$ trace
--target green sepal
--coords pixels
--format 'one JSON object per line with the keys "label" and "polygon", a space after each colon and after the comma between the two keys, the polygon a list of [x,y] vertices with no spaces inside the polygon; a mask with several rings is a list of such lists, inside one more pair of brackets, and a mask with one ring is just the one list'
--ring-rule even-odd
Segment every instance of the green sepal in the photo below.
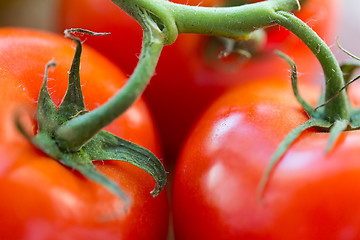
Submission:
{"label": "green sepal", "polygon": [[237,40],[229,38],[218,36],[209,36],[206,45],[206,51],[204,51],[205,56],[206,60],[210,63],[215,62],[215,64],[218,63],[218,59],[231,55],[238,56],[241,61],[238,61],[241,63],[242,60],[248,59],[254,56],[260,52],[264,46],[264,44],[266,41],[266,34],[264,29],[259,29],[252,32],[245,36],[241,39],[237,39]]}
{"label": "green sepal", "polygon": [[349,82],[350,81],[352,76],[355,71],[356,70],[360,68],[360,62],[350,61],[352,62],[348,61],[350,62],[345,62],[340,65],[340,67],[343,73],[343,76],[345,84]]}
{"label": "green sepal", "polygon": [[276,50],[275,52],[276,54],[287,62],[291,68],[291,80],[293,91],[294,94],[297,100],[302,106],[305,111],[308,115],[309,116],[313,116],[314,114],[313,107],[301,97],[301,96],[298,89],[298,83],[297,85],[298,80],[297,67],[293,60],[287,55],[284,53],[280,51]]}
{"label": "green sepal", "polygon": [[[319,105],[314,108],[309,104],[300,96],[297,85],[297,71],[296,66],[293,60],[285,54],[279,51],[275,52],[291,66],[291,81],[294,94],[297,100],[302,106],[307,113],[310,119],[303,124],[292,130],[279,145],[266,168],[258,186],[257,195],[260,202],[262,200],[262,196],[267,185],[271,174],[280,159],[294,141],[299,137],[301,133],[310,128],[314,127],[321,131],[325,131],[330,133],[330,137],[325,149],[326,153],[329,153],[332,148],[335,144],[341,133],[347,130],[352,130],[360,128],[360,110],[352,110],[350,113],[350,120],[335,120],[334,122],[330,122],[324,119],[324,111],[320,108],[330,103],[334,99],[349,85],[360,77],[358,76],[351,80],[348,80],[346,84],[331,98],[326,101],[324,94],[321,95],[319,101]],[[348,71],[354,71],[353,66],[348,65]]]}
{"label": "green sepal", "polygon": [[36,147],[49,156],[57,160],[64,165],[70,168],[78,171],[86,177],[104,186],[119,197],[124,200],[125,204],[130,204],[130,200],[117,184],[98,171],[93,164],[93,160],[119,160],[127,162],[136,166],[148,172],[156,181],[156,185],[154,189],[151,193],[153,197],[156,197],[164,187],[166,183],[166,173],[163,165],[157,157],[148,150],[128,141],[121,139],[110,133],[102,130],[90,140],[83,144],[78,150],[70,151],[59,144],[59,140],[55,134],[58,128],[67,122],[87,112],[84,104],[80,81],[79,71],[81,51],[82,46],[80,40],[68,33],[73,31],[95,35],[99,34],[80,29],[72,29],[64,33],[77,43],[74,59],[69,74],[68,90],[63,100],[58,109],[52,100],[47,87],[48,69],[56,64],[50,61],[46,66],[45,74],[39,96],[37,113],[38,127],[38,132],[34,137],[26,130],[21,122],[21,117],[19,112],[15,117],[15,122],[20,132]]}
{"label": "green sepal", "polygon": [[259,200],[261,201],[262,197],[263,194],[270,177],[276,165],[279,161],[280,159],[288,149],[293,142],[299,137],[301,133],[310,128],[315,127],[326,129],[329,129],[332,125],[332,123],[322,120],[320,120],[312,118],[307,121],[303,124],[297,127],[291,131],[279,145],[277,148],[270,161],[266,168],[265,172],[262,177],[258,186],[257,195]]}
{"label": "green sepal", "polygon": [[351,129],[356,129],[360,128],[360,109],[355,109],[357,110],[353,110],[350,116],[350,126],[353,128]]}
{"label": "green sepal", "polygon": [[106,187],[115,194],[122,198],[127,205],[130,201],[125,193],[114,182],[109,179],[104,175],[98,171],[96,169],[92,162],[92,159],[90,154],[83,150],[77,152],[71,153],[65,153],[59,149],[57,145],[55,140],[45,133],[39,132],[36,136],[31,139],[31,142],[39,149],[49,156],[57,160],[64,165],[70,168],[78,171],[86,177]]}
{"label": "green sepal", "polygon": [[66,29],[64,32],[65,36],[71,39],[76,43],[76,47],[74,56],[71,67],[69,73],[69,79],[68,88],[64,98],[62,102],[59,107],[59,118],[64,122],[72,119],[79,115],[83,114],[87,112],[86,110],[82,92],[80,78],[80,61],[82,50],[82,44],[81,39],[71,34],[73,32],[84,34],[93,35],[107,35],[110,33],[98,33],[86,30],[84,29],[74,28],[72,29]]}
{"label": "green sepal", "polygon": [[45,72],[42,86],[40,90],[38,101],[37,111],[37,115],[38,127],[40,132],[46,132],[50,134],[52,134],[59,125],[57,108],[53,101],[52,100],[48,91],[47,83],[48,77],[48,71],[50,67],[52,67],[56,66],[55,62],[50,61],[46,64],[45,68]]}
{"label": "green sepal", "polygon": [[[226,57],[233,53],[237,54],[246,58],[250,58],[251,56],[251,55],[250,51],[241,48],[237,46],[237,43],[243,41],[247,41],[245,40],[236,40],[228,38],[222,37],[211,37],[209,38],[214,38],[220,42],[220,44],[223,48],[220,52],[217,57],[220,58]],[[246,40],[248,38],[247,36]]]}
{"label": "green sepal", "polygon": [[63,121],[67,121],[76,116],[80,113],[85,112],[86,108],[84,103],[81,86],[80,79],[80,59],[82,51],[82,44],[80,39],[76,37],[69,34],[70,29],[65,31],[66,36],[72,39],[76,44],[76,48],[72,64],[69,73],[69,82],[67,91],[63,100],[59,107],[59,118],[62,118]]}
{"label": "green sepal", "polygon": [[360,128],[360,110],[358,111],[352,111],[353,121],[350,122],[346,120],[338,120],[333,123],[321,119],[313,118],[310,119],[303,124],[292,130],[279,145],[269,162],[262,177],[258,186],[257,194],[259,202],[262,200],[262,196],[267,185],[271,175],[276,165],[284,154],[288,149],[293,142],[299,137],[301,133],[310,128],[314,127],[321,131],[325,131],[329,132],[330,136],[327,144],[325,150],[326,153],[329,153],[339,137],[341,133],[347,130],[355,130]]}
{"label": "green sepal", "polygon": [[222,54],[225,56],[230,55],[228,54],[234,53],[244,57],[249,58],[256,54],[263,48],[264,44],[266,41],[266,34],[264,29],[259,29],[250,33],[241,40],[236,40],[228,38],[222,37],[216,37],[223,41],[223,44],[225,48]]}
{"label": "green sepal", "polygon": [[88,143],[83,147],[83,151],[89,155],[91,159],[96,160],[118,160],[127,162],[142,169],[148,173],[154,178],[156,182],[156,186],[151,192],[152,196],[155,197],[159,194],[164,187],[166,183],[166,178],[167,178],[165,170],[162,164],[158,158],[150,151],[140,146],[133,143],[120,138],[106,131],[101,131]]}
{"label": "green sepal", "polygon": [[330,129],[330,135],[329,140],[325,149],[326,153],[330,152],[336,141],[339,137],[341,133],[345,131],[348,127],[349,126],[349,122],[346,120],[336,120],[333,125]]}

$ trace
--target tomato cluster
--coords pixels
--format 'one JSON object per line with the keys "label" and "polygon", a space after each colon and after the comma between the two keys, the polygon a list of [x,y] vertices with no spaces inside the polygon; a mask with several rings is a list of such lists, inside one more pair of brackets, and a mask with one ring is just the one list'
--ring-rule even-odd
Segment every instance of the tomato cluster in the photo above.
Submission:
{"label": "tomato cluster", "polygon": [[[142,28],[136,21],[110,1],[96,0],[59,0],[58,34],[20,28],[0,28],[0,78],[2,83],[0,111],[1,115],[0,132],[0,239],[147,239],[151,240],[232,239],[262,239],[353,240],[360,239],[360,228],[357,190],[360,186],[360,164],[358,160],[360,135],[358,131],[343,132],[330,152],[325,153],[329,132],[313,128],[304,131],[288,149],[275,166],[264,189],[259,193],[259,187],[272,155],[289,132],[310,119],[293,94],[287,63],[275,54],[274,50],[281,50],[295,60],[299,73],[299,89],[305,99],[315,106],[320,96],[323,78],[319,62],[305,44],[288,30],[275,26],[263,29],[254,49],[249,40],[231,42],[241,49],[225,52],[229,39],[193,34],[181,34],[173,44],[164,47],[154,75],[144,93],[125,113],[104,129],[115,135],[148,149],[161,159],[169,172],[169,188],[154,198],[149,194],[155,183],[149,174],[126,162],[112,161],[94,161],[95,168],[121,187],[130,198],[131,204],[128,209],[123,200],[76,170],[64,166],[33,145],[22,135],[14,123],[20,114],[25,127],[34,135],[38,134],[36,109],[44,76],[48,78],[49,94],[58,108],[68,88],[68,73],[73,59],[75,44],[70,40],[64,39],[59,33],[68,28],[77,27],[99,32],[110,32],[111,35],[96,37],[81,36],[84,44],[80,74],[83,95],[87,110],[92,111],[105,103],[123,87],[139,61],[142,39]],[[338,0],[302,0],[302,9],[294,14],[310,26],[326,43],[332,44],[335,40],[336,27],[339,20]],[[231,6],[261,2],[266,0],[170,0],[177,3],[196,6]],[[360,106],[358,88],[348,89],[351,102]],[[47,77],[44,72],[45,65],[52,59],[57,66],[50,69]]]}
{"label": "tomato cluster", "polygon": [[[54,103],[58,105],[65,94],[68,82],[68,74],[74,53],[74,44],[61,36],[32,30],[9,28],[2,28],[0,32],[0,73],[2,90],[0,111],[1,115],[0,156],[0,189],[1,193],[0,204],[1,213],[0,239],[166,239],[168,220],[167,196],[164,191],[155,199],[148,193],[153,189],[154,181],[146,172],[126,163],[110,161],[104,162],[94,162],[97,169],[118,183],[130,196],[133,202],[130,209],[125,212],[121,210],[125,204],[116,196],[99,185],[68,169],[33,147],[28,140],[23,137],[15,126],[14,119],[16,112],[29,112],[29,120],[27,126],[29,130],[35,127],[36,121],[34,114],[44,74],[44,67],[48,61],[53,60],[58,64],[54,69],[50,69],[48,86]],[[94,50],[84,47],[80,74],[86,108],[91,110],[101,105],[117,92],[125,83],[125,75],[114,65]],[[156,155],[161,156],[159,140],[156,133],[154,122],[145,102],[141,99],[106,129],[112,133],[132,141],[153,151]]]}

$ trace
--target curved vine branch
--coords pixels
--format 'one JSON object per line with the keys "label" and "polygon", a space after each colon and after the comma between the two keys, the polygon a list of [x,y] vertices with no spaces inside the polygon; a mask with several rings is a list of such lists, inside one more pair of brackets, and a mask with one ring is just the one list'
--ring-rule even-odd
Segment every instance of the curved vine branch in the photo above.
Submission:
{"label": "curved vine branch", "polygon": [[300,10],[300,4],[298,0],[271,0],[239,6],[231,7],[204,7],[179,4],[164,0],[110,0],[135,19],[144,29],[144,23],[142,18],[139,14],[138,8],[152,14],[154,20],[160,25],[164,27],[163,33],[167,36],[165,38],[165,44],[172,44],[180,33],[195,33],[200,34],[222,36],[235,39],[241,39],[245,38],[253,31],[259,28],[276,24],[274,20],[271,16],[278,11],[285,11],[289,12],[293,11]]}

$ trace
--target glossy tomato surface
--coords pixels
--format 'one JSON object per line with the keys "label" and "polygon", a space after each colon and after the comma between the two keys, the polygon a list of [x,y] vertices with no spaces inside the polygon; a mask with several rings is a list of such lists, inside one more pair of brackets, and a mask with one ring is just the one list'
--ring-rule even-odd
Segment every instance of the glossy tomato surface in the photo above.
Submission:
{"label": "glossy tomato surface", "polygon": [[[176,239],[220,239],[283,240],[295,239],[318,240],[355,240],[360,238],[360,208],[358,201],[360,194],[360,163],[358,157],[360,153],[360,131],[343,132],[334,147],[327,155],[325,149],[330,134],[311,129],[303,133],[287,151],[276,166],[269,180],[261,200],[257,196],[258,185],[272,155],[279,144],[291,130],[305,122],[308,118],[293,96],[290,85],[276,79],[265,79],[258,82],[246,84],[224,95],[207,110],[196,125],[187,141],[177,164],[174,180],[172,201],[175,233]],[[300,89],[306,99],[313,104],[317,98],[313,92],[317,92],[316,87],[302,85]]]}
{"label": "glossy tomato surface", "polygon": [[[262,77],[288,77],[288,65],[273,53],[273,49],[280,49],[292,57],[295,61],[301,74],[301,81],[317,81],[321,76],[318,72],[320,66],[313,55],[300,40],[288,31],[277,26],[267,29],[267,39],[263,50],[249,59],[239,56],[231,56],[225,59],[219,60],[218,55],[222,47],[212,45],[214,38],[191,34],[180,35],[176,42],[170,46],[165,47],[159,61],[156,73],[146,91],[145,96],[159,126],[160,136],[163,140],[166,157],[175,158],[178,150],[194,121],[203,110],[217,97],[225,91],[241,83]],[[89,39],[88,43],[103,52],[123,68],[130,74],[135,66],[139,56],[142,36],[141,29],[138,24],[109,1],[105,3],[101,0],[61,0],[60,30],[71,27],[81,27],[99,31],[108,31],[113,34],[103,38]],[[325,40],[329,43],[334,43],[338,17],[339,0],[307,0],[303,5],[301,11],[295,14],[310,26]],[[178,0],[173,2],[191,5],[208,6],[220,6],[228,4],[227,0]]]}
{"label": "glossy tomato surface", "polygon": [[[67,89],[68,73],[75,50],[75,43],[61,36],[32,30],[5,28],[0,30],[0,79],[1,83],[0,126],[0,223],[0,239],[35,239],[39,240],[48,239],[166,239],[168,222],[167,198],[165,191],[155,199],[149,194],[156,183],[147,173],[129,164],[115,161],[94,162],[95,166],[103,173],[120,185],[132,200],[132,205],[125,212],[123,201],[103,187],[85,178],[79,173],[64,166],[35,149],[17,130],[14,123],[15,112],[29,112],[30,120],[27,128],[31,129],[35,124],[35,117],[31,120],[35,112],[39,92],[44,75],[45,64],[52,59],[57,63],[56,67],[50,69],[48,85],[51,96],[55,103],[59,104]],[[86,108],[91,110],[101,105],[118,91],[124,84],[126,79],[123,73],[100,54],[85,46],[81,60],[81,80]],[[159,144],[151,114],[143,100],[140,100],[123,115],[106,128],[110,132],[149,149],[161,158]]]}

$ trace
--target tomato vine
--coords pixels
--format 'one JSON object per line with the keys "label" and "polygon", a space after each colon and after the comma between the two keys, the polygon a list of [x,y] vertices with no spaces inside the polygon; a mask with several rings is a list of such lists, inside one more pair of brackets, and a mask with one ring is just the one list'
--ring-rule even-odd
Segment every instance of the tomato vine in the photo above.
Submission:
{"label": "tomato vine", "polygon": [[[65,35],[75,41],[77,46],[69,74],[69,80],[68,89],[61,104],[57,107],[51,98],[47,88],[48,68],[56,66],[55,62],[50,62],[46,65],[43,83],[40,91],[37,110],[38,132],[34,137],[26,131],[18,116],[16,120],[17,127],[32,144],[45,153],[67,166],[77,170],[87,177],[105,186],[121,198],[129,205],[130,201],[125,193],[114,183],[96,169],[92,162],[94,160],[119,160],[128,162],[148,172],[156,181],[156,185],[151,193],[155,198],[166,185],[166,173],[162,164],[156,156],[146,149],[130,142],[117,137],[110,133],[101,129],[113,121],[135,102],[148,80],[152,74],[155,61],[148,61],[158,57],[163,44],[156,44],[156,40],[144,41],[144,53],[133,76],[117,95],[102,106],[92,111],[88,112],[85,107],[81,88],[79,71],[82,48],[81,40],[71,34],[75,32],[93,35],[104,35],[81,29],[70,29],[65,31]],[[148,37],[157,36],[153,34]]]}
{"label": "tomato vine", "polygon": [[[45,78],[41,92],[38,112],[39,118],[39,133],[33,138],[28,137],[35,145],[55,158],[59,159],[66,165],[74,167],[87,176],[106,185],[120,196],[125,198],[118,188],[113,186],[94,171],[92,164],[79,165],[79,159],[86,159],[87,164],[92,159],[116,159],[111,155],[117,155],[117,151],[112,151],[108,145],[120,140],[115,140],[101,130],[130,107],[143,92],[154,72],[164,45],[172,44],[180,33],[194,33],[219,36],[236,39],[246,39],[255,30],[277,24],[284,27],[294,33],[309,47],[321,64],[325,75],[325,93],[322,99],[326,104],[316,111],[300,96],[297,90],[297,76],[295,64],[288,57],[281,55],[291,65],[292,71],[293,87],[295,95],[306,111],[310,119],[305,123],[292,131],[276,151],[260,185],[260,193],[265,186],[269,175],[278,160],[292,142],[305,130],[311,127],[316,127],[326,131],[330,131],[330,146],[342,131],[360,128],[356,111],[352,111],[346,92],[339,90],[344,88],[344,80],[342,71],[333,54],[323,40],[309,27],[290,12],[300,10],[300,2],[296,0],[272,0],[232,7],[203,7],[178,4],[163,0],[111,0],[117,5],[134,18],[143,27],[143,42],[141,54],[138,64],[124,88],[104,105],[87,113],[82,100],[81,89],[77,80],[79,76],[73,72],[78,71],[81,48],[80,40],[70,37],[77,42],[77,49],[74,61],[69,87],[74,86],[66,96],[58,111],[48,95]],[[136,161],[131,162],[149,172],[158,182],[152,194],[157,195],[164,186],[166,179],[166,174],[159,160],[149,152],[129,143],[126,148],[145,155],[141,164]],[[99,156],[91,149],[101,147],[103,154]],[[76,29],[71,31],[79,31],[85,33],[91,33],[83,30]],[[153,159],[150,163],[146,158]],[[50,63],[47,68],[54,65]],[[45,120],[41,120],[43,114]],[[49,112],[50,117],[46,116]]]}
{"label": "tomato vine", "polygon": [[313,127],[330,132],[330,138],[327,150],[334,143],[342,131],[358,129],[360,125],[358,121],[357,112],[352,110],[346,92],[340,90],[344,88],[344,80],[343,73],[332,52],[323,40],[307,25],[290,12],[300,9],[300,2],[296,0],[289,0],[283,1],[273,0],[233,7],[198,7],[183,5],[161,0],[149,1],[140,0],[132,1],[111,0],[137,20],[146,33],[140,12],[148,12],[164,33],[163,44],[171,44],[176,38],[177,34],[190,33],[213,35],[237,39],[246,38],[253,30],[277,24],[289,30],[302,40],[318,59],[322,67],[325,77],[325,95],[318,101],[321,103],[326,102],[321,109],[314,108],[301,97],[297,89],[297,78],[296,65],[286,55],[279,54],[291,65],[294,94],[309,116],[309,120],[292,131],[280,145],[272,157],[269,165],[260,184],[259,195],[263,192],[271,172],[278,161],[295,139],[305,130]]}

